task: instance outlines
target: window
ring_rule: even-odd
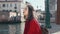
[[[17,4],[15,4],[15,7],[17,7]]]
[[[14,7],[14,9],[17,9],[17,7]]]
[[[17,9],[17,5],[16,3],[14,9]]]
[[[10,12],[12,11],[11,9]]]
[[[17,10],[13,11],[16,12],[17,12]]]
[[[4,11],[6,10],[1,10]]]
[[[9,11],[7,10],[1,10],[7,12]]]
[[[15,7],[17,7],[17,4],[15,4]]]
[[[7,10],[6,10],[7,12],[9,11]]]
[[[7,6],[8,8],[8,3]]]
[[[5,4],[3,4],[3,7],[5,7]]]
[[[10,7],[12,7],[12,4],[10,4]]]

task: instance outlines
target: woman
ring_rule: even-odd
[[[42,32],[39,24],[37,20],[34,18],[33,13],[34,10],[32,6],[31,5],[27,5],[24,9],[23,15],[24,13],[24,17],[26,20],[25,25],[24,34],[42,34]]]

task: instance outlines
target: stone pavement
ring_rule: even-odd
[[[49,34],[60,34],[60,25],[54,24],[56,23],[51,23],[52,28],[51,29],[47,29],[49,30]]]

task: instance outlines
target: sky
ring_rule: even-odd
[[[23,0],[29,2],[30,4],[31,2],[31,5],[35,8],[33,9],[41,9],[43,12],[45,9],[45,0]],[[38,8],[37,7],[38,5]]]

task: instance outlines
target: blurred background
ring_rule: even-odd
[[[47,30],[48,28],[49,34],[59,34],[60,32],[60,4],[59,6],[60,1],[58,0],[0,0],[0,22],[3,21],[1,25],[0,23],[0,34],[23,34],[24,30],[25,22],[23,21],[25,21],[23,13],[23,11],[25,4],[30,4],[34,7],[35,11],[34,9],[34,17],[39,21],[40,25],[42,25],[46,26]],[[19,22],[16,22],[16,25],[14,22],[10,22],[14,24],[9,24],[10,20],[11,21],[22,21],[18,23]],[[8,24],[3,24],[3,22],[7,23],[4,21],[8,21]],[[26,3],[26,2],[27,2],[28,3]]]

